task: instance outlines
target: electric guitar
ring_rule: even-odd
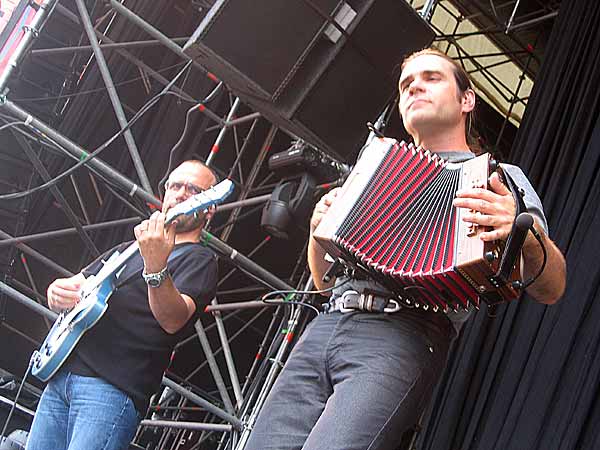
[[[69,310],[63,311],[58,317],[39,350],[34,352],[32,359],[32,374],[42,381],[48,381],[65,361],[85,332],[97,323],[108,307],[108,300],[115,288],[119,276],[125,267],[129,259],[139,251],[137,240],[121,252],[115,251],[107,261],[103,261],[103,266],[98,273],[87,278],[80,290],[81,299],[79,303]],[[233,190],[233,183],[229,180],[224,180],[215,186],[176,205],[167,212],[166,223],[170,223],[181,215],[190,215],[222,202]]]

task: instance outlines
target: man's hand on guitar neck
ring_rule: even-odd
[[[134,228],[134,233],[139,245],[140,252],[144,261],[144,270],[146,274],[161,272],[167,266],[168,258],[175,246],[175,232],[176,222],[165,225],[165,213],[155,212],[149,219],[144,221]],[[149,305],[153,315],[160,325],[166,332],[171,334],[180,330],[190,318],[196,309],[195,303],[191,297],[179,293],[169,276],[157,287],[148,287],[148,297]]]
[[[161,271],[167,264],[168,258],[174,247],[175,241],[175,221],[169,225],[165,225],[165,214],[161,212],[154,212],[148,220],[144,220],[134,228],[134,233],[139,245],[140,252],[144,261],[145,273],[156,273]]]
[[[50,284],[47,290],[47,295],[48,305],[51,310],[57,312],[72,308],[81,300],[80,293],[80,289],[85,280],[83,273],[81,273],[69,278],[59,278]]]

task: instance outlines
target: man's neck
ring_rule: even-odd
[[[189,242],[199,242],[200,240],[201,228],[198,229],[186,232],[178,233],[176,234],[175,239],[175,244],[177,244]]]
[[[423,148],[432,152],[442,152],[446,151],[467,152],[471,151],[466,141],[463,129],[446,132],[426,133],[425,132],[423,137],[419,136],[413,136],[416,145],[420,146]]]

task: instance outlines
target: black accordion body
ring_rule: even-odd
[[[485,229],[461,220],[464,209],[451,205],[457,190],[472,187],[486,187],[490,169],[490,157],[486,154],[461,163],[451,163],[430,152],[387,138],[374,138],[344,184],[338,197],[313,234],[318,243],[332,256],[344,260],[349,267],[365,272],[396,294],[398,299],[409,305],[443,311],[464,309],[472,305],[478,307],[482,298],[490,304],[515,299],[520,293],[510,282],[499,284],[494,278],[502,254],[503,244],[499,242],[485,243],[478,236]],[[511,281],[519,278],[518,263],[511,274]]]

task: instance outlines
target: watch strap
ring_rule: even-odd
[[[187,245],[182,245],[175,248],[174,249],[169,256],[167,262],[167,266],[164,270],[168,268],[168,264],[180,255],[183,254],[188,247]],[[119,287],[127,283],[135,274],[135,273],[120,282],[118,286]],[[141,271],[142,276],[146,282],[146,277],[143,275],[151,275],[149,274],[145,274],[145,270],[142,265]],[[136,272],[138,274],[141,272]]]
[[[145,271],[142,272],[142,276],[147,284],[151,287],[159,287],[169,274],[168,271],[168,266],[165,266],[160,272],[152,273],[145,273]]]

